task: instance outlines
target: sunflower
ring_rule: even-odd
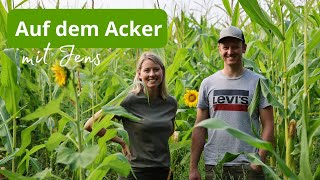
[[[192,107],[196,107],[198,100],[198,92],[195,90],[187,90],[187,91],[184,96],[184,101],[187,106]]]
[[[66,69],[57,64],[56,64],[52,66],[51,69],[54,73],[55,81],[59,86],[64,86],[66,84],[67,78],[67,73]]]

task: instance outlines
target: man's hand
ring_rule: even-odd
[[[201,176],[198,169],[196,168],[192,168],[194,169],[190,169],[189,180],[201,180]]]
[[[251,169],[255,172],[259,172],[257,173],[262,172],[262,167],[260,165],[256,165],[252,164],[250,165]]]
[[[198,169],[198,163],[200,159],[201,154],[203,150],[205,142],[205,136],[208,130],[202,127],[196,127],[193,129],[192,136],[191,150],[190,163],[190,169],[189,180],[201,180],[201,176]],[[195,124],[195,125],[204,120],[209,118],[209,110],[207,109],[202,109],[198,108],[197,111],[197,118]]]

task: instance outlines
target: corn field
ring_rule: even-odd
[[[147,50],[155,52],[163,59],[167,70],[166,78],[170,92],[178,101],[178,110],[176,120],[176,131],[169,141],[171,157],[171,169],[174,174],[174,179],[181,180],[188,179],[191,138],[191,134],[196,115],[196,108],[184,103],[184,95],[189,90],[198,90],[202,80],[223,67],[223,61],[218,53],[217,42],[221,28],[231,25],[236,26],[243,30],[248,47],[243,59],[245,67],[265,76],[269,82],[260,82],[260,89],[274,107],[275,131],[275,141],[273,146],[256,138],[241,134],[238,138],[256,146],[270,151],[268,161],[264,164],[252,156],[252,161],[262,164],[268,179],[320,179],[320,62],[320,0],[306,0],[298,4],[288,0],[263,1],[266,6],[262,8],[261,1],[253,0],[223,0],[223,5],[218,7],[224,11],[225,21],[211,22],[204,14],[199,20],[183,10],[168,18],[168,42],[163,48],[147,49],[119,48],[115,49],[99,48],[75,48],[74,53],[84,56],[94,57],[100,53],[101,63],[97,65],[87,62],[76,63],[72,61],[60,71],[66,74],[65,84],[56,81],[58,74],[53,68],[62,58],[70,53],[71,49],[67,52],[60,52],[59,48],[53,49],[47,54],[47,63],[29,64],[22,61],[23,56],[33,59],[44,56],[44,49],[30,48],[13,48],[7,42],[7,14],[14,9],[19,9],[26,0],[14,6],[11,0],[0,4],[0,161],[0,177],[12,179],[26,178],[33,179],[117,179],[117,175],[127,175],[130,171],[130,165],[121,151],[121,146],[110,141],[116,134],[128,142],[128,135],[119,121],[113,119],[113,115],[122,115],[126,113],[118,105],[132,88],[136,62],[142,52]],[[83,124],[101,108],[109,114],[90,133],[84,130]],[[94,135],[103,127],[108,129],[106,135],[100,138]],[[199,165],[204,178],[204,162],[202,158]],[[44,9],[43,3],[39,3],[38,8]],[[161,4],[155,4],[155,8],[161,8]],[[60,8],[58,0],[56,8]]]

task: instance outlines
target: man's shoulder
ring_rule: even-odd
[[[248,74],[248,77],[256,79],[266,79],[264,76],[253,71],[248,69],[246,69],[246,73]]]
[[[218,71],[203,79],[203,81],[209,81],[215,79],[220,76],[221,76],[221,72],[220,71],[222,70],[220,70]]]

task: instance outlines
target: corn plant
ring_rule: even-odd
[[[47,64],[30,64],[22,63],[23,56],[35,59],[37,55],[41,56],[45,53],[44,49],[29,48],[13,49],[7,42],[6,21],[7,13],[13,9],[21,7],[27,0],[15,5],[13,1],[7,0],[7,8],[0,2],[0,78],[0,156],[0,166],[7,170],[0,169],[0,173],[12,179],[23,178],[47,178],[100,179],[104,178],[115,179],[117,173],[124,176],[129,173],[130,167],[124,156],[120,153],[121,147],[108,141],[117,134],[128,142],[128,137],[120,122],[113,119],[114,115],[130,115],[118,108],[121,101],[131,89],[135,72],[135,64],[141,52],[148,50],[156,52],[164,61],[167,71],[166,77],[170,93],[177,99],[179,106],[176,121],[176,129],[179,133],[177,140],[170,139],[171,161],[171,169],[175,179],[186,179],[188,175],[188,164],[190,152],[190,135],[196,114],[196,108],[185,105],[183,96],[189,90],[198,90],[202,80],[222,68],[224,64],[217,50],[217,41],[221,27],[232,25],[237,26],[243,30],[248,44],[247,51],[243,58],[244,66],[263,75],[270,80],[270,83],[260,82],[258,89],[265,95],[274,107],[275,128],[275,142],[274,147],[267,143],[231,128],[219,120],[210,120],[201,125],[210,128],[224,129],[251,145],[269,150],[271,159],[264,164],[255,156],[247,154],[253,162],[262,165],[272,178],[311,179],[319,179],[320,167],[316,157],[319,153],[320,99],[319,75],[320,71],[319,56],[320,28],[319,1],[312,0],[300,5],[286,0],[277,0],[273,2],[252,0],[248,1],[241,0],[233,1],[223,0],[219,7],[225,14],[226,19],[213,21],[203,14],[199,20],[185,10],[176,13],[168,22],[168,44],[162,48],[154,49],[127,49],[123,48],[111,49],[99,48],[93,49],[75,48],[73,52],[85,56],[94,56],[101,53],[101,64],[97,66],[89,63],[72,63],[64,70],[69,74],[67,82],[64,86],[59,86],[55,81],[54,73],[51,69],[59,60],[70,53],[52,49],[48,54]],[[86,120],[102,108],[106,114],[105,118],[95,125],[91,133],[86,132],[82,127]],[[102,128],[108,129],[106,135],[100,138],[94,135]],[[235,156],[228,154],[221,163]],[[45,8],[43,3],[39,3],[37,8]],[[58,0],[55,8],[60,7]],[[161,3],[155,7],[161,8]]]

